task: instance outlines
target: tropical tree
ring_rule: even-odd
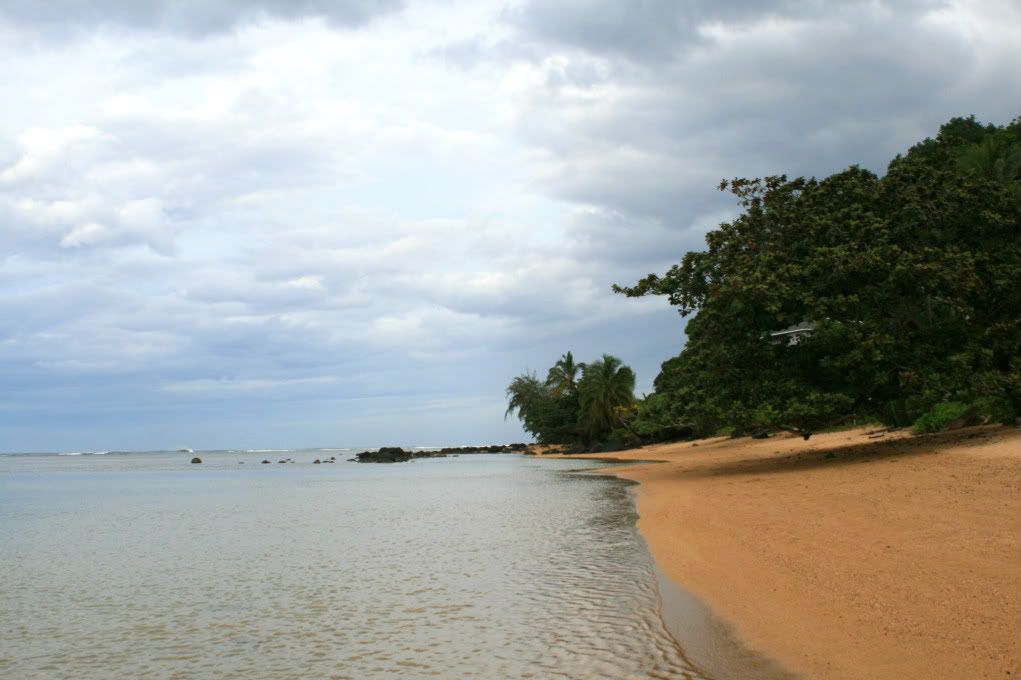
[[[619,358],[604,353],[600,360],[585,365],[578,386],[580,401],[580,424],[588,440],[594,440],[623,424],[623,417],[634,401],[635,375],[631,368],[623,364]]]
[[[525,430],[532,434],[540,444],[565,444],[578,441],[578,395],[574,392],[557,394],[544,382],[539,380],[534,373],[525,373],[514,378],[506,390],[508,405],[505,418],[516,412]]]
[[[854,416],[877,417],[894,425],[906,425],[939,402],[992,399],[1016,414],[1021,411],[1018,350],[1021,330],[1016,294],[1021,275],[1016,164],[1018,124],[985,127],[971,119],[952,119],[934,140],[925,140],[891,162],[883,178],[855,166],[821,180],[779,176],[721,183],[736,196],[744,213],[706,235],[706,250],[690,252],[664,275],[649,275],[633,286],[614,288],[627,296],[664,295],[690,320],[686,326],[687,344],[679,356],[665,362],[655,382],[657,393],[668,394],[667,412],[704,434],[727,424],[740,430],[758,426],[812,429]],[[810,328],[793,342],[780,332],[797,327]]]
[[[525,429],[532,433],[538,434],[533,428],[543,408],[543,403],[548,397],[545,385],[537,379],[534,373],[525,373],[514,378],[506,390],[508,401],[508,406],[504,417],[505,419],[516,411],[519,419],[523,422]]]
[[[575,363],[572,353],[568,351],[549,369],[545,384],[552,392],[557,397],[575,392],[577,388],[577,375],[584,369],[585,363]]]

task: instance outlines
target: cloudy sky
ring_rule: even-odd
[[[447,1],[443,0],[98,0],[0,1],[0,450],[32,450],[436,444],[521,440],[518,423],[503,420],[503,388],[517,372],[545,368],[569,348],[582,360],[613,352],[637,370],[640,390],[648,390],[661,362],[681,350],[684,321],[660,299],[629,300],[613,296],[609,287],[667,267],[734,211],[734,203],[714,189],[723,176],[825,175],[854,163],[875,169],[956,114],[1004,124],[1018,114],[1020,14],[1015,2],[664,0]]]

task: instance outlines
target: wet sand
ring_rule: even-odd
[[[745,643],[805,677],[846,679],[1018,678],[1021,653],[1021,436],[1017,428],[988,426],[916,438],[906,432],[880,433],[862,429],[814,436],[808,441],[787,434],[762,440],[724,438],[655,446],[589,457],[664,461],[660,464],[614,468],[618,476],[638,482],[639,527],[664,574],[701,599],[734,628]]]

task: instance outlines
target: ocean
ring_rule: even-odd
[[[388,465],[347,463],[350,450],[198,451],[202,465],[190,464],[192,454],[175,452],[0,456],[0,677],[24,678],[704,678],[662,621],[661,580],[635,524],[637,515],[627,482],[574,471],[600,465],[591,461],[543,460],[521,455],[464,455]],[[315,465],[313,459],[333,456],[338,463]]]

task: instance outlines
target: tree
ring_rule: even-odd
[[[635,379],[634,372],[617,358],[604,354],[601,360],[588,364],[575,362],[571,352],[566,352],[548,371],[546,381],[540,381],[534,373],[524,373],[514,378],[507,388],[508,405],[505,418],[516,412],[525,429],[542,444],[591,444],[607,437],[615,427],[625,424],[624,417],[632,408],[635,402],[633,394]]]
[[[575,391],[558,393],[546,382],[540,381],[534,373],[524,373],[514,378],[506,390],[509,404],[504,418],[516,412],[523,425],[524,429],[533,435],[540,444],[568,444],[578,440],[578,395]]]
[[[526,373],[515,377],[507,388],[508,405],[505,415],[505,419],[516,411],[520,420],[525,424],[526,430],[535,433],[530,426],[536,419],[542,409],[542,403],[547,397],[545,386],[537,379],[535,375]]]
[[[623,423],[623,415],[634,402],[635,373],[616,357],[604,354],[600,360],[585,365],[579,385],[581,423],[585,434],[590,441],[608,433],[614,428]]]
[[[576,364],[572,354],[569,350],[549,369],[545,383],[552,391],[555,396],[559,396],[575,392],[577,388],[576,379],[578,374],[584,367],[584,363]]]
[[[936,402],[993,398],[1010,402],[1015,413],[1021,409],[1018,350],[1021,337],[1016,293],[1021,276],[1018,242],[1016,121],[1007,128],[980,125],[972,119],[951,120],[934,140],[926,140],[892,161],[884,178],[855,166],[822,180],[778,176],[720,183],[735,195],[745,212],[706,235],[707,250],[688,253],[664,275],[649,275],[631,287],[613,286],[627,296],[664,295],[688,318],[686,348],[665,364],[655,383],[657,393],[667,394],[674,412],[704,435],[722,425],[815,428],[855,414],[875,416],[894,424],[906,424]],[[815,328],[795,344],[770,334],[807,321]]]

